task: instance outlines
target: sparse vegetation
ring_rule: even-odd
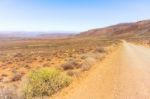
[[[38,70],[39,72],[41,68],[57,68],[63,72],[59,74],[63,74],[63,76],[65,72],[67,76],[72,76],[72,78],[76,77],[80,77],[81,73],[85,71],[89,70],[95,63],[96,62],[103,59],[107,50],[104,48],[111,45],[117,41],[105,40],[98,38],[92,38],[88,37],[86,38],[81,38],[61,39],[54,40],[46,39],[48,40],[41,39],[43,40],[34,39],[28,40],[30,39],[24,40],[20,40],[8,41],[4,42],[7,44],[4,44],[0,42],[0,83],[3,85],[11,84],[15,83],[18,86],[17,89],[20,89],[20,82],[22,82],[22,78],[26,75],[27,75],[31,74],[31,72],[29,73],[30,70],[37,70],[36,72],[32,71],[32,74],[36,74]],[[48,93],[44,93],[35,95],[35,91],[31,92],[31,89],[29,94],[28,92],[28,96],[32,96],[45,95]],[[26,80],[26,85],[29,84],[29,79]],[[33,82],[37,84],[39,84],[37,82]],[[32,88],[36,88],[34,87],[29,87]],[[45,87],[42,88],[46,88],[46,85]],[[27,78],[29,77],[28,75]]]
[[[49,96],[55,93],[64,87],[68,86],[69,85],[71,81],[70,77],[63,73],[62,73],[59,71],[55,69],[51,68],[50,69],[48,68],[41,68],[43,69],[35,70],[31,71],[27,76],[27,80],[24,82],[24,86],[23,89],[24,95],[26,98],[39,97],[45,96]]]

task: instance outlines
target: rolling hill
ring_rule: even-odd
[[[126,38],[131,37],[129,38],[144,37],[149,37],[150,35],[150,20],[142,20],[144,21],[140,21],[132,23],[123,23],[111,26],[108,27],[95,29],[89,30],[85,32],[80,33],[78,36],[83,36],[81,37],[88,36],[95,36],[105,38]]]

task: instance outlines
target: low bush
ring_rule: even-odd
[[[95,49],[95,52],[104,53],[106,52],[106,49],[103,47],[99,47]]]
[[[80,71],[74,70],[68,70],[67,73],[67,75],[77,77],[81,76],[80,75]]]
[[[17,81],[21,80],[21,79],[23,75],[24,74],[19,73],[15,73],[11,80],[12,81]]]
[[[81,63],[80,65],[76,60],[71,60],[67,61],[64,65],[63,63],[61,67],[65,70],[68,70],[80,68],[81,67]]]
[[[81,72],[82,71],[88,71],[91,67],[91,65],[85,62],[85,63],[82,64]]]
[[[41,68],[43,69],[35,70],[31,71],[27,76],[26,81],[24,81],[23,93],[25,98],[30,99],[32,99],[32,97],[36,97],[49,96],[55,93],[64,87],[68,86],[69,85],[71,81],[70,77],[63,73],[58,70],[51,68]]]

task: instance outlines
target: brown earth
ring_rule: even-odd
[[[6,40],[0,40],[0,85],[2,84],[9,83],[21,81],[21,78],[29,72],[30,70],[35,69],[46,67],[53,67],[61,69],[63,69],[62,65],[67,64],[69,64],[70,67],[72,63],[79,65],[78,67],[82,67],[83,63],[86,59],[86,57],[89,57],[87,53],[93,53],[101,48],[106,47],[111,45],[116,42],[114,41],[108,40],[104,40],[97,38],[72,38],[68,39],[42,39],[26,39]]]
[[[107,59],[103,61],[103,63],[98,64],[89,72],[88,76],[87,76],[80,81],[78,81],[70,86],[70,87],[58,94],[53,98],[56,99],[150,99],[150,70],[149,66],[150,62],[149,60],[150,56],[150,49],[145,47],[141,46],[134,45],[130,43],[124,42],[122,46],[118,48],[118,50],[111,55],[107,57]]]

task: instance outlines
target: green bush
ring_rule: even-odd
[[[24,95],[26,98],[37,97],[45,96],[49,96],[55,93],[64,87],[68,86],[69,85],[71,81],[70,77],[63,73],[58,70],[51,68],[52,69],[46,68],[41,68],[43,69],[35,70],[31,71],[27,76],[27,78],[24,85],[23,90]]]

